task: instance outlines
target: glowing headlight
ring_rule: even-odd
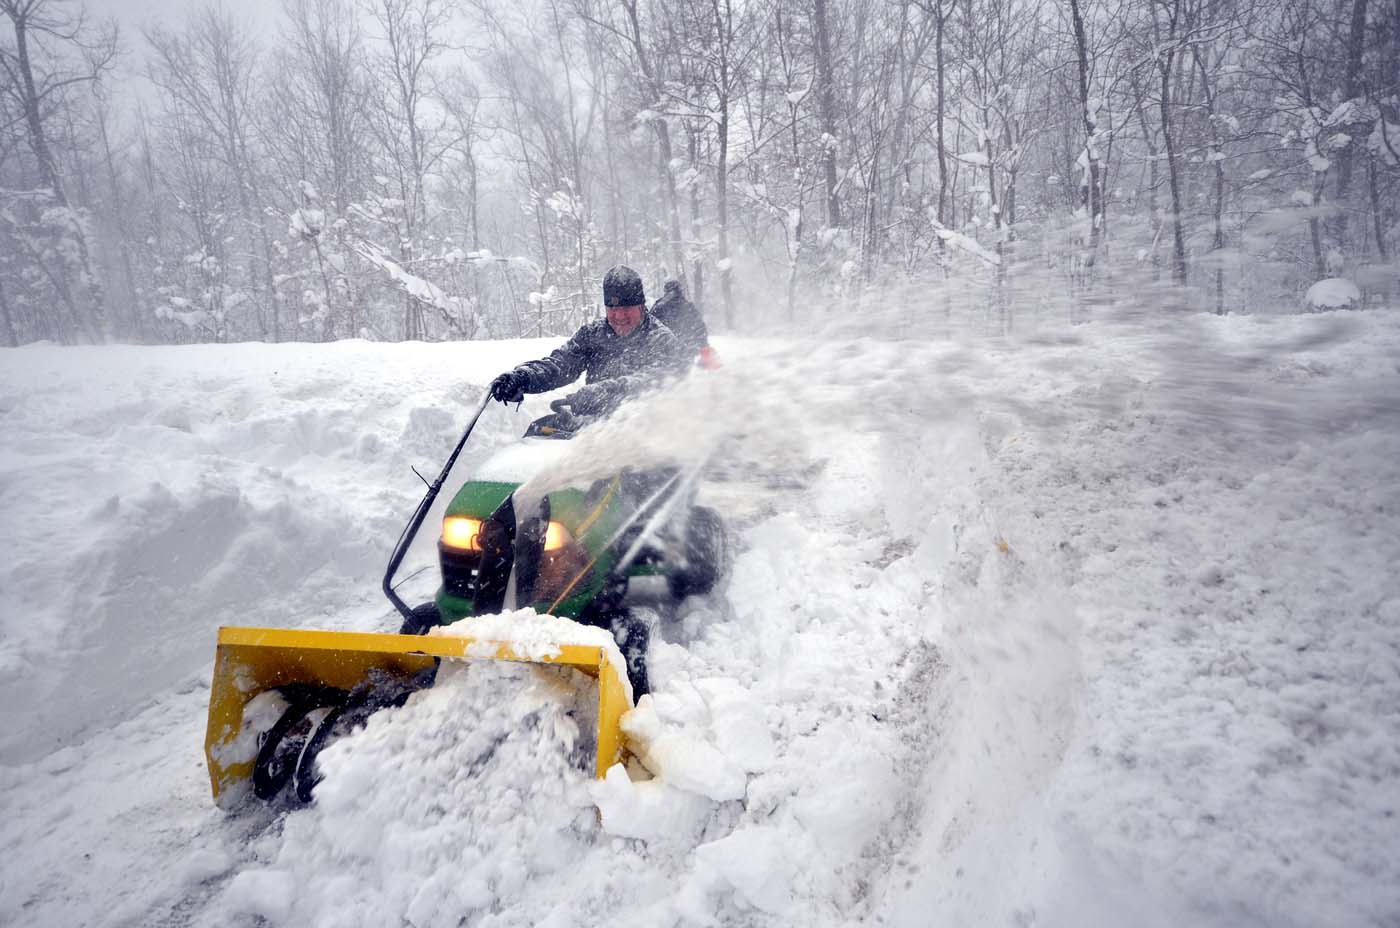
[[[448,517],[443,520],[442,535],[442,542],[445,546],[456,549],[470,551],[480,551],[478,536],[482,524],[482,520],[465,517]]]
[[[555,521],[550,521],[547,526],[544,544],[544,551],[557,551],[573,540],[571,534],[563,524]]]
[[[481,551],[478,536],[481,530],[482,520],[466,517],[448,517],[443,520],[442,541],[445,546],[458,550]],[[551,552],[561,549],[572,541],[572,535],[562,523],[552,521],[547,524],[543,550]]]

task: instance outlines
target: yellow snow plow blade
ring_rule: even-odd
[[[632,706],[620,672],[603,646],[560,644],[556,656],[530,657],[518,652],[510,643],[470,638],[222,626],[219,631],[206,734],[205,751],[215,803],[227,807],[243,797],[251,780],[258,747],[243,731],[244,706],[260,693],[291,684],[313,684],[349,690],[377,673],[407,678],[433,665],[433,658],[460,660],[488,659],[569,665],[599,679],[596,775],[600,779],[620,757],[622,748],[620,718]]]

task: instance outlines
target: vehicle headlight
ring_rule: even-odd
[[[563,524],[555,521],[550,521],[547,525],[544,542],[544,551],[549,552],[557,551],[573,541],[572,535]]]
[[[444,519],[441,538],[444,546],[458,550],[480,552],[479,535],[483,520],[466,517],[452,516]]]
[[[479,537],[483,520],[468,517],[452,516],[444,519],[442,530],[442,542],[446,547],[463,551],[482,551]],[[556,552],[573,542],[572,535],[562,523],[550,520],[545,531],[544,548],[545,552]]]

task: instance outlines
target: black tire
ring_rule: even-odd
[[[265,735],[254,766],[252,781],[254,796],[265,801],[273,799],[291,779],[301,749],[311,732],[311,725],[305,718],[313,706],[293,703],[283,714],[270,730]]]
[[[321,751],[329,741],[333,731],[346,711],[344,707],[335,707],[324,715],[306,740],[296,761],[295,771],[292,776],[295,796],[302,803],[310,803],[314,789],[323,777],[316,769],[316,759]]]
[[[668,575],[668,585],[673,598],[680,600],[688,596],[704,596],[713,591],[728,569],[729,552],[727,531],[718,513],[710,508],[697,506],[692,511],[686,534],[685,565]]]
[[[280,690],[289,702],[280,719],[263,736],[254,767],[252,778],[253,794],[264,801],[274,799],[293,778],[300,757],[308,740],[314,732],[315,722],[307,716],[318,708],[342,704],[348,694],[335,688],[294,684]]]
[[[628,610],[623,609],[612,613],[608,618],[607,626],[616,640],[625,660],[627,675],[632,686],[634,702],[650,692],[647,665],[647,655],[650,633],[648,624]]]
[[[277,722],[264,734],[254,767],[252,781],[255,797],[264,800],[271,800],[279,794],[293,776],[299,756],[314,727],[314,723],[306,717],[322,702],[311,693],[298,689],[288,693],[289,704]]]
[[[412,609],[412,616],[405,619],[401,626],[399,633],[407,635],[426,635],[431,628],[441,625],[441,613],[435,602],[430,601],[421,604]]]

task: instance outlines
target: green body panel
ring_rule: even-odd
[[[515,483],[491,481],[469,481],[460,488],[446,508],[445,516],[458,516],[484,519],[496,510],[519,485]]]
[[[441,625],[449,625],[473,614],[473,604],[472,600],[450,594],[446,591],[445,587],[439,587],[434,599],[439,611]]]
[[[593,564],[590,576],[572,595],[553,610],[553,614],[576,619],[599,592],[621,553],[615,548],[605,548],[630,514],[615,482],[600,481],[587,491],[569,487],[549,494],[550,519],[563,524],[584,548]],[[461,487],[447,506],[445,515],[486,519],[519,487],[516,483],[492,481],[469,481]],[[435,597],[444,625],[474,614],[472,600],[448,593],[445,588],[440,588]],[[646,575],[659,573],[655,567],[635,567],[628,575]],[[547,611],[553,603],[541,602],[534,605],[539,612]]]

